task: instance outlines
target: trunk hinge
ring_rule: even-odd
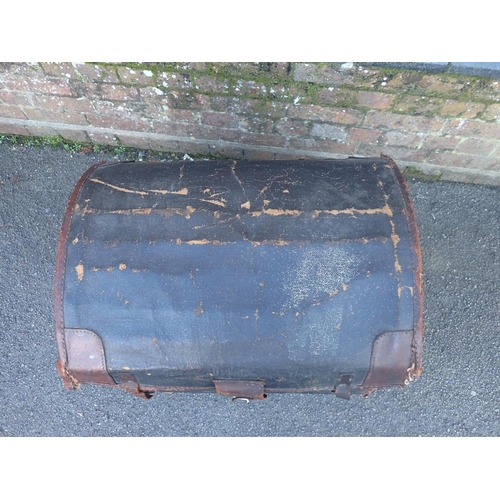
[[[351,395],[351,382],[353,378],[353,375],[349,373],[350,374],[339,374],[334,392],[337,397],[344,399],[350,399]]]
[[[117,383],[120,388],[136,396],[147,400],[152,397],[153,393],[146,391],[141,390],[139,384],[137,380],[133,374],[129,372],[120,372],[113,375],[113,376]]]

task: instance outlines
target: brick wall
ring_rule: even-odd
[[[389,155],[402,167],[413,166],[427,173],[439,173],[450,179],[495,184],[500,184],[500,79],[351,64],[285,63],[0,63],[0,134],[16,134],[40,136],[60,136],[68,140],[194,154],[217,154],[227,157],[254,159],[283,159],[305,157],[331,157]]]

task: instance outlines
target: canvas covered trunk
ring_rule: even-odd
[[[354,393],[367,395],[378,387],[403,386],[420,374],[422,363],[422,314],[421,261],[416,221],[406,184],[395,163],[389,157],[336,160],[272,161],[188,161],[168,163],[122,162],[94,165],[82,176],[70,198],[59,240],[55,289],[55,327],[59,358],[58,367],[67,389],[88,383],[116,386],[146,398],[156,391],[213,391],[233,397],[262,398],[273,392],[330,392],[347,399]]]

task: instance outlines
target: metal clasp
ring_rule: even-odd
[[[339,374],[336,386],[334,392],[337,397],[344,399],[350,399],[351,395],[351,389],[350,385],[353,378],[353,374],[350,373],[346,374]]]
[[[252,399],[263,399],[267,397],[264,393],[265,382],[252,380],[237,380],[228,379],[224,380],[214,380],[215,389],[218,394],[231,397],[233,401],[237,399],[243,399],[248,401]]]

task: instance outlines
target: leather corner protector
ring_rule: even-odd
[[[65,328],[64,332],[67,356],[67,360],[65,372],[70,379],[73,385],[77,387],[79,383],[93,383],[109,385],[117,385],[107,370],[104,351],[104,347],[101,339],[98,334],[90,330]]]
[[[380,335],[375,339],[372,350],[370,366],[368,373],[362,385],[362,388],[372,388],[396,386],[405,386],[412,377],[415,366],[414,331],[394,331],[392,332],[386,332]]]

